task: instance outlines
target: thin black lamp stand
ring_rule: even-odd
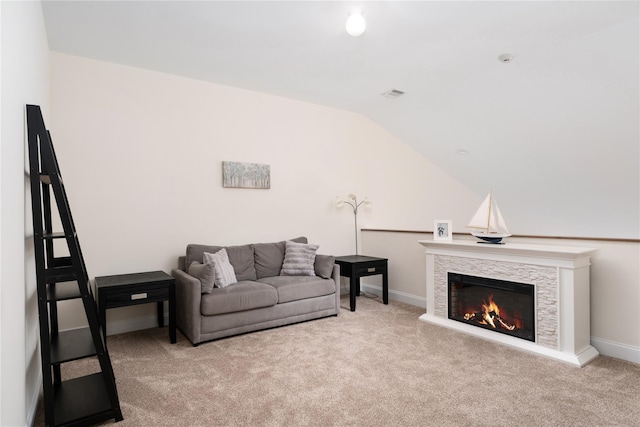
[[[371,202],[366,196],[362,201],[358,202],[356,194],[348,194],[346,199],[341,199],[340,197],[336,197],[336,207],[341,208],[345,203],[349,205],[353,208],[354,217],[354,221],[355,241],[356,250],[355,254],[359,256],[358,247],[358,227],[357,220],[358,210],[360,206],[371,207]]]

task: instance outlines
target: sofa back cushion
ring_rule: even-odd
[[[238,281],[247,280],[256,280],[257,278],[254,263],[254,253],[252,245],[230,246],[225,247],[221,246],[214,246],[198,244],[188,244],[186,251],[186,265],[190,265],[192,261],[203,262],[204,252],[215,253],[224,248],[226,249],[229,261],[233,267],[236,277]]]
[[[255,267],[257,279],[262,279],[260,278],[279,276],[283,263],[285,255],[286,241],[280,241],[282,242],[266,243],[259,243],[253,244],[255,259]],[[307,243],[307,237],[297,237],[299,238],[291,239],[291,241],[298,243]]]

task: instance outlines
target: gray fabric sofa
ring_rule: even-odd
[[[209,292],[203,291],[205,279],[193,270],[203,262],[204,252],[215,253],[224,247],[197,244],[188,244],[185,256],[179,257],[179,267],[171,272],[176,281],[176,325],[194,345],[225,337],[330,316],[338,316],[340,307],[340,279],[339,266],[335,264],[333,256],[316,254],[313,275],[280,275],[287,247],[285,241],[271,243],[259,243],[225,247],[238,282],[222,288],[215,287]],[[302,237],[291,240],[298,243],[307,243],[307,238]]]

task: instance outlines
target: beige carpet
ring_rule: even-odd
[[[348,310],[348,300],[343,299],[340,316],[219,340],[194,347],[179,333],[177,344],[169,344],[167,329],[152,329],[109,337],[108,344],[115,372],[124,419],[118,426],[517,426],[640,426],[640,366],[602,356],[583,368],[577,368],[560,362],[488,342],[417,320],[423,309],[393,302],[386,306],[377,299],[359,297],[356,313]],[[63,370],[63,376],[74,376],[94,369],[94,362],[80,361]],[[36,425],[44,425],[41,406],[36,417]]]

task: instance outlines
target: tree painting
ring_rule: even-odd
[[[223,161],[223,187],[230,188],[245,188],[266,189],[270,189],[270,166],[262,164],[234,162]]]

